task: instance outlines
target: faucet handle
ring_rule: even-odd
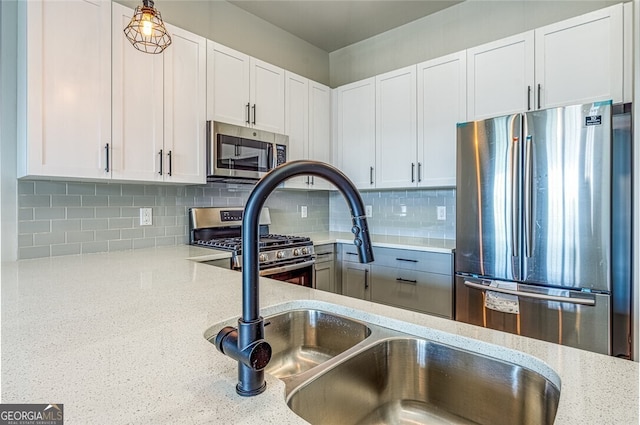
[[[366,218],[365,216],[357,216],[353,218],[353,223],[352,232],[355,235],[354,244],[358,249],[359,261],[362,263],[369,263],[374,261],[374,257]]]

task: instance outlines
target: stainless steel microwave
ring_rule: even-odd
[[[280,134],[219,122],[207,121],[207,181],[224,181],[257,180],[274,168],[286,162],[287,158],[288,136]]]

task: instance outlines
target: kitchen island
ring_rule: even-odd
[[[296,424],[307,423],[287,408],[284,399],[284,385],[277,379],[267,375],[267,390],[257,397],[243,398],[235,393],[237,363],[218,352],[202,335],[211,326],[239,316],[241,312],[241,278],[240,273],[192,261],[213,255],[210,250],[187,246],[179,246],[120,252],[28,260],[2,264],[2,403],[64,403],[66,424],[182,423],[197,424],[251,424],[255,423]],[[424,336],[428,335],[443,342],[514,360],[544,373],[557,374],[561,385],[561,395],[555,424],[638,424],[638,363],[614,358],[369,302],[263,278],[260,288],[260,301],[264,316],[294,307],[317,307]]]

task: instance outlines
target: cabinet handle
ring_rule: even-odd
[[[421,164],[422,163],[418,162],[418,181],[420,184],[421,180]]]
[[[373,177],[374,167],[370,167],[370,184],[373,185],[374,183]]]
[[[170,150],[168,154],[169,166],[168,176],[172,176],[172,151]]]
[[[411,259],[397,258],[395,259],[398,261],[409,262],[414,263],[418,263],[418,260]]]
[[[359,254],[352,252],[346,252],[347,255],[357,256]]]
[[[414,183],[415,181],[415,163],[412,163],[411,166],[411,182]]]
[[[528,111],[531,110],[531,86],[527,86],[527,109]]]
[[[314,176],[311,176],[311,184],[313,187],[314,183],[315,185]]]
[[[537,108],[540,109],[541,109],[541,84],[538,84],[537,87],[537,97],[538,95],[537,102]]]
[[[246,106],[246,114],[247,118],[246,120],[246,124],[250,124],[250,103],[247,103]]]
[[[368,289],[369,288],[368,277],[368,272],[370,272],[366,269],[364,270],[365,274],[365,289]]]
[[[318,257],[323,256],[327,256],[333,254],[329,252],[326,253],[317,253],[316,256]]]
[[[396,278],[396,281],[403,283],[414,285],[417,285],[417,280],[412,280],[401,278]]]
[[[252,124],[256,125],[256,105],[255,103],[252,107],[253,113],[253,117]]]
[[[163,151],[164,150],[160,149],[159,154],[158,152],[160,162],[159,171],[159,175],[163,175]]]
[[[110,171],[110,157],[109,148],[109,144],[108,142],[105,146],[106,162],[105,172],[109,173]]]

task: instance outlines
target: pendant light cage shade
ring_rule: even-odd
[[[154,8],[154,4],[152,0],[143,0],[143,5],[136,7],[134,14],[129,24],[125,27],[124,32],[127,38],[135,48],[143,52],[153,54],[159,54],[171,44],[171,38],[166,29],[159,11]]]

